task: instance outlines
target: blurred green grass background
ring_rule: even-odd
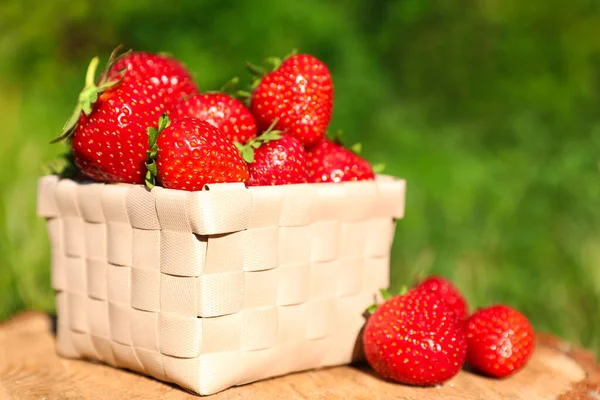
[[[331,67],[336,93],[332,129],[343,129],[348,142],[362,141],[364,155],[373,162],[386,162],[388,173],[408,179],[407,217],[399,223],[392,255],[392,277],[394,289],[428,272],[449,275],[463,291],[474,308],[498,301],[514,305],[530,317],[537,329],[554,332],[600,353],[600,3],[592,0],[507,0],[289,1],[143,1],[89,0],[41,2],[30,0],[4,0],[0,5],[0,108],[2,115],[0,159],[0,320],[23,308],[53,310],[53,294],[49,287],[49,251],[44,222],[35,216],[36,178],[43,172],[41,167],[63,149],[47,143],[59,132],[81,88],[87,63],[93,55],[107,56],[115,45],[122,43],[137,50],[166,51],[182,59],[194,73],[202,89],[217,89],[234,74],[245,78],[244,61],[258,62],[270,55],[286,55],[294,48],[315,54]]]

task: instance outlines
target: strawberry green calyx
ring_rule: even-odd
[[[273,56],[267,57],[264,61],[265,66],[256,65],[246,61],[246,67],[254,76],[261,77],[268,73],[272,72],[276,70],[281,66],[282,62],[293,56],[297,55],[298,53],[297,49],[292,49],[291,53],[282,58]]]
[[[268,72],[264,67],[248,62],[246,62],[246,67],[252,75],[260,77],[264,76]]]
[[[203,92],[206,94],[216,94],[221,93],[226,94],[232,97],[237,97],[237,87],[239,84],[239,79],[237,76],[232,78],[224,84],[223,85],[219,90],[214,90]]]
[[[224,84],[218,91],[208,91],[204,94],[218,94],[220,93],[225,94],[240,101],[249,108],[249,102],[251,97],[251,93],[247,91],[238,89],[240,79],[236,76],[231,79]]]
[[[362,144],[359,142],[358,142],[354,144],[350,147],[350,150],[354,153],[358,155],[362,152]]]
[[[392,297],[396,296],[387,290],[388,289],[383,288],[385,289],[380,289],[380,294],[384,302],[389,301]],[[375,303],[367,308],[366,313],[370,315],[374,313],[379,306],[381,304]],[[406,293],[408,288],[404,287],[403,287],[397,295],[402,295]]]
[[[290,53],[291,54],[286,55],[283,59],[284,61],[291,57],[296,56],[294,55],[298,55],[298,51],[295,47]]]
[[[157,143],[158,136],[160,135],[165,128],[169,126],[170,120],[166,114],[164,114],[159,118],[158,125],[158,129],[150,126],[147,130],[148,136],[149,149],[147,152],[146,166],[147,170],[145,178],[145,183],[148,188],[151,189],[156,185],[156,180],[158,173],[156,163],[156,159],[159,149]]]
[[[283,61],[280,57],[269,57],[264,60],[264,66],[258,65],[253,64],[249,62],[246,62],[246,67],[252,75],[252,79],[250,87],[253,90],[258,86],[262,78],[267,74],[276,71],[281,65]],[[291,55],[286,56],[284,60],[295,54],[297,50],[294,50]]]
[[[331,140],[335,143],[339,145],[343,146],[343,131],[340,129],[338,129],[332,134],[327,133],[328,136],[330,136]]]
[[[334,143],[338,145],[346,148],[346,147],[356,155],[360,155],[360,154],[362,150],[362,144],[359,142],[355,143],[351,146],[347,147],[344,142],[344,135],[342,130],[341,129],[337,129],[334,133],[329,135],[331,139]]]
[[[264,76],[268,73],[273,72],[261,66],[256,65],[246,61],[246,67],[252,75],[252,81],[251,79],[250,89],[253,90],[257,88],[261,81]]]
[[[374,164],[372,167],[372,169],[375,174],[380,174],[384,172],[386,167],[386,164],[384,163],[377,163],[379,164]]]
[[[282,61],[282,59],[278,57],[268,57],[265,61],[265,63],[269,66],[268,70],[270,71],[274,71],[278,69],[281,65]]]
[[[344,143],[343,136],[343,132],[341,129],[337,129],[332,135],[330,135],[331,139],[334,143],[343,147],[346,147]],[[357,155],[360,155],[362,151],[362,143],[358,142],[347,148],[352,152]]]
[[[281,66],[282,62],[293,56],[297,55],[298,53],[297,49],[293,49],[291,53],[285,56],[283,59],[279,57],[268,57],[263,61],[264,66],[253,64],[249,62],[246,62],[246,67],[252,75],[252,79],[250,87],[252,91],[259,85],[262,78],[267,74],[276,71]]]
[[[58,176],[65,179],[75,179],[81,177],[82,175],[80,171],[75,164],[73,155],[71,150],[68,151],[59,155],[53,160],[48,163],[43,167],[44,171],[43,170],[44,174],[49,174]]]
[[[86,73],[85,86],[78,98],[78,102],[70,118],[65,124],[61,133],[58,137],[52,140],[51,143],[55,143],[61,141],[67,141],[71,139],[77,127],[82,112],[88,116],[91,114],[93,106],[103,92],[117,85],[122,81],[125,71],[119,71],[120,78],[115,80],[108,80],[109,72],[116,62],[124,56],[128,54],[130,51],[119,54],[121,45],[112,52],[101,76],[100,81],[96,85],[96,72],[99,62],[99,58],[95,57],[91,60]]]
[[[220,92],[227,94],[231,94],[234,93],[239,83],[239,78],[236,76],[231,79],[227,82],[221,87]]]
[[[242,90],[238,90],[236,93],[235,97],[243,103],[247,108],[251,108],[251,101],[252,95],[250,92]]]
[[[261,145],[281,138],[281,131],[277,130],[274,130],[274,128],[277,123],[278,119],[275,119],[268,129],[263,133],[259,136],[253,139],[247,143],[243,145],[241,143],[237,142],[234,143],[236,147],[241,153],[243,158],[246,163],[252,163],[254,160],[254,150],[260,147]]]
[[[329,135],[332,141],[337,144],[341,146],[345,147],[343,140],[343,131],[338,129],[333,134]],[[372,165],[372,169],[375,174],[380,174],[384,172],[386,167],[386,163],[380,163]],[[358,142],[347,148],[355,154],[360,156],[362,151],[362,143]]]
[[[63,178],[73,179],[81,176],[81,172],[75,163],[74,158],[72,151],[68,151],[61,156],[62,160],[64,160],[64,168],[60,171],[59,176]]]

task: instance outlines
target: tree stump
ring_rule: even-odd
[[[600,368],[591,353],[574,347],[552,336],[540,334],[535,353],[527,366],[515,375],[503,380],[490,379],[465,371],[443,385],[432,388],[418,388],[386,382],[380,379],[365,365],[338,367],[293,374],[226,390],[210,397],[216,399],[370,399],[432,399],[490,400],[511,399],[535,400],[540,399],[583,399],[600,400]],[[171,385],[137,374],[90,362],[60,358],[55,353],[50,317],[38,312],[24,312],[0,326],[0,399],[82,399],[190,399],[198,397]]]

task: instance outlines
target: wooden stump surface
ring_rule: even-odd
[[[441,386],[432,388],[417,388],[382,381],[365,365],[339,367],[293,374],[230,389],[206,398],[218,400],[270,399],[360,399],[377,400],[381,399],[470,400],[522,399],[526,400],[549,399],[583,399],[600,400],[600,369],[590,353],[573,347],[549,335],[540,335],[536,350],[527,367],[513,376],[503,380],[490,379],[465,371]],[[64,399],[162,399],[166,400],[200,398],[176,387],[141,375],[90,362],[60,358],[55,353],[50,318],[44,314],[25,311],[0,326],[0,399],[37,399],[41,400]]]

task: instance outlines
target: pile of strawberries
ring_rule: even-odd
[[[250,92],[200,92],[190,73],[181,62],[171,56],[141,52],[119,53],[117,48],[112,54],[104,70],[97,79],[98,58],[93,59],[87,71],[85,87],[80,94],[76,109],[56,141],[66,141],[71,147],[70,157],[79,173],[98,182],[144,184],[151,187],[157,184],[167,188],[192,191],[200,190],[208,183],[243,182],[248,186],[256,186],[374,179],[374,173],[370,164],[336,141],[326,137],[333,106],[333,87],[331,75],[326,65],[315,57],[307,54],[294,54],[283,60],[270,59],[271,69],[248,66],[254,75]]]
[[[497,305],[480,309],[468,317],[467,303],[457,288],[448,280],[439,276],[431,276],[404,294],[393,297],[382,290],[386,302],[370,309],[371,314],[363,332],[363,346],[366,358],[373,369],[385,379],[411,385],[428,386],[440,384],[456,375],[466,362],[473,370],[485,375],[497,378],[507,377],[522,368],[533,354],[535,337],[531,324],[524,315],[505,305]]]
[[[337,141],[326,137],[333,106],[333,86],[330,72],[324,63],[309,54],[293,54],[284,60],[270,59],[271,69],[249,66],[254,75],[251,92],[238,91],[233,95],[227,91],[201,93],[188,70],[175,58],[165,55],[131,51],[120,55],[115,49],[102,73],[96,78],[98,58],[93,58],[86,75],[86,84],[80,95],[74,112],[56,141],[66,141],[71,147],[70,157],[78,174],[98,182],[144,184],[151,188],[157,184],[167,188],[191,191],[201,190],[208,183],[242,182],[249,186],[256,186],[363,180],[374,179],[374,171],[369,163]],[[521,313],[502,305],[482,309],[467,317],[467,305],[462,295],[449,281],[439,277],[431,277],[406,293],[388,299],[373,311],[364,330],[363,341],[366,358],[372,367],[384,378],[412,385],[436,385],[456,375],[466,361],[475,370],[494,377],[506,377],[524,366],[533,351],[534,335],[530,323]]]

